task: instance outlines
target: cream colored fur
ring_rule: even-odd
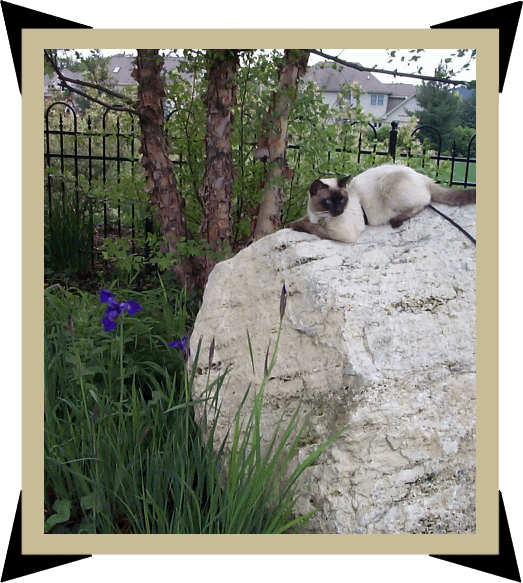
[[[360,234],[365,229],[365,224],[360,202],[356,196],[349,194],[347,205],[343,214],[337,217],[331,217],[328,212],[318,213],[313,212],[310,207],[310,200],[308,207],[308,218],[312,224],[318,224],[324,228],[329,234],[331,239],[349,243],[356,241]],[[337,183],[337,179],[321,179],[322,183],[328,186],[336,187]]]
[[[425,208],[431,201],[431,194],[429,190],[431,179],[418,173],[410,168],[398,165],[384,165],[367,170],[350,181],[346,189],[350,195],[357,197],[365,211],[369,225],[374,226],[388,223],[394,218],[404,213],[408,213],[413,216]]]

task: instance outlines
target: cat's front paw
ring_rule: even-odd
[[[403,223],[405,219],[395,218],[394,218],[390,220],[390,224],[392,228],[399,228]]]
[[[295,221],[288,224],[287,227],[299,232],[308,232],[305,221],[300,220],[296,221]]]

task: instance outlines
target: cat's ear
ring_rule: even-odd
[[[351,180],[351,176],[350,175],[343,178],[339,179],[338,180],[338,187],[343,189],[344,188],[349,184]]]
[[[326,188],[326,185],[319,179],[318,179],[314,181],[310,187],[309,191],[311,196],[315,196],[319,190]]]

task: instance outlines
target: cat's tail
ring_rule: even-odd
[[[431,201],[441,203],[452,206],[457,206],[471,204],[476,204],[476,189],[462,189],[446,188],[432,182],[429,186],[431,197]]]

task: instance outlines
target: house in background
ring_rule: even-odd
[[[123,88],[129,85],[136,85],[136,81],[131,76],[134,66],[134,57],[127,55],[111,57],[108,63],[108,70],[115,84],[112,88],[117,92],[121,92]],[[44,99],[52,98],[57,92],[63,92],[60,80],[55,72],[52,76],[44,75]],[[164,57],[164,63],[163,72],[166,73],[179,66],[181,59],[174,57]],[[84,73],[80,72],[73,72],[67,69],[63,69],[62,72],[65,77],[76,79],[82,79]],[[181,73],[182,77],[191,80],[191,76],[186,73]]]
[[[132,85],[136,85],[136,81],[131,75],[134,68],[134,59],[135,57],[127,55],[128,56],[115,56],[110,58],[109,65],[109,72],[116,81],[115,91],[121,91],[125,86]],[[167,73],[179,66],[183,59],[175,57],[168,57],[164,57],[163,73]],[[190,81],[192,80],[191,74],[185,73],[181,73],[182,77]]]
[[[337,107],[342,87],[356,82],[361,86],[362,92],[360,99],[360,105],[368,115],[374,118],[378,127],[384,124],[388,124],[394,120],[401,124],[409,121],[410,117],[407,111],[414,112],[421,109],[415,98],[416,86],[402,83],[382,83],[371,72],[364,72],[348,67],[333,66],[326,62],[321,62],[310,67],[304,77],[304,82],[313,81],[322,93],[324,103],[332,107]],[[356,105],[356,98],[351,95],[348,99],[351,104]]]
[[[64,93],[60,80],[55,72],[50,76],[44,73],[44,101],[53,97],[58,93]],[[65,68],[61,70],[63,75],[69,78],[76,79],[81,79],[83,75],[81,72],[73,72]]]

